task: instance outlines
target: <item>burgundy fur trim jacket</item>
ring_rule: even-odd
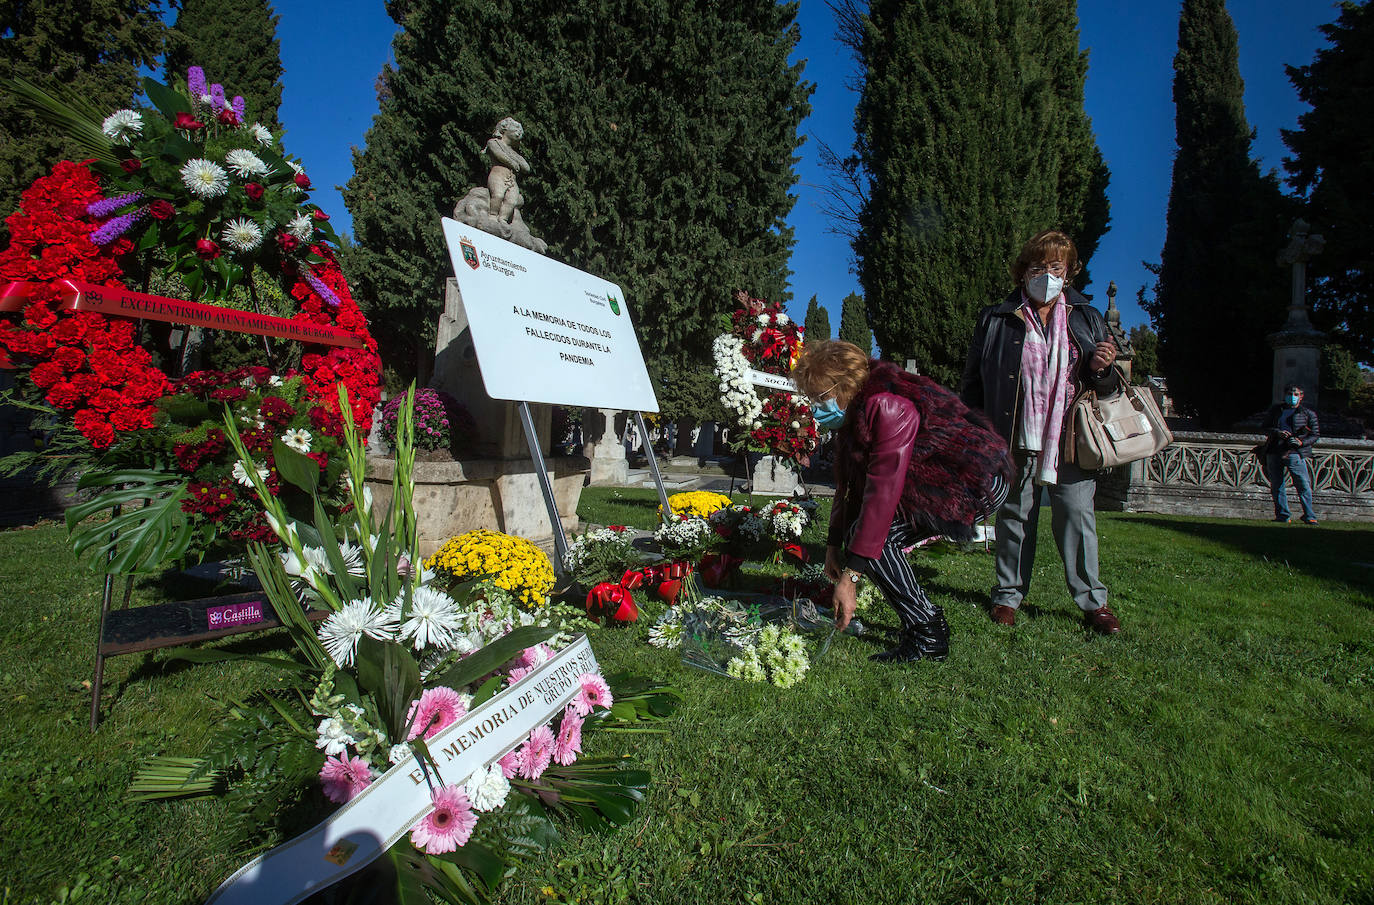
[[[909,374],[888,362],[872,360],[867,381],[846,409],[846,420],[837,435],[836,490],[827,542],[840,549],[853,529],[847,548],[850,554],[870,559],[878,558],[897,511],[913,525],[929,534],[964,540],[971,538],[973,524],[989,514],[995,474],[1010,479],[1011,463],[1006,444],[981,413],[968,409],[954,394],[928,378]]]

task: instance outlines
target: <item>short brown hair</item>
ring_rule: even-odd
[[[1047,229],[1038,233],[1025,243],[1011,267],[1011,275],[1017,284],[1022,283],[1028,270],[1031,265],[1047,261],[1062,260],[1066,266],[1066,282],[1070,282],[1082,269],[1073,240],[1064,232],[1053,229]]]
[[[869,358],[857,345],[841,340],[824,340],[805,345],[799,358],[791,373],[793,381],[804,395],[815,398],[830,391],[833,387],[836,395],[849,399],[856,395],[868,376]]]

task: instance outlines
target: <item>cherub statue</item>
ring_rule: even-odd
[[[516,179],[516,172],[530,172],[530,166],[513,144],[523,138],[523,126],[512,117],[505,117],[496,125],[493,136],[486,144],[486,152],[492,163],[488,177],[489,211],[503,222],[511,223],[523,201]]]
[[[514,146],[523,136],[523,126],[512,117],[505,117],[497,124],[485,146],[485,151],[491,163],[486,187],[474,186],[454,207],[454,218],[460,221],[543,254],[548,247],[544,241],[533,236],[523,220],[520,211],[523,200],[515,174],[530,171],[530,165]]]

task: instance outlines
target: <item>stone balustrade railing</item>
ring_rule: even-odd
[[[1262,463],[1250,450],[1264,439],[1261,435],[1189,432],[1177,432],[1174,443],[1151,458],[1118,469],[1099,481],[1098,504],[1103,509],[1244,518],[1272,518],[1272,499]],[[1314,509],[1319,520],[1346,521],[1374,521],[1374,441],[1322,438],[1314,448],[1309,464],[1313,485]],[[1293,512],[1300,512],[1290,481],[1288,488]]]

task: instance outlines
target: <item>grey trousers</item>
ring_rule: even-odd
[[[1086,613],[1107,604],[1107,590],[1099,578],[1098,544],[1094,509],[1095,479],[1075,465],[1064,464],[1059,467],[1059,484],[1047,486],[1052,514],[1053,535],[1063,562],[1067,585],[1077,606]],[[1035,453],[1014,452],[1016,469],[1007,498],[999,511],[995,528],[996,546],[996,582],[991,592],[991,604],[1018,608],[1029,589],[1036,552],[1041,489],[1033,480],[1038,458]]]

